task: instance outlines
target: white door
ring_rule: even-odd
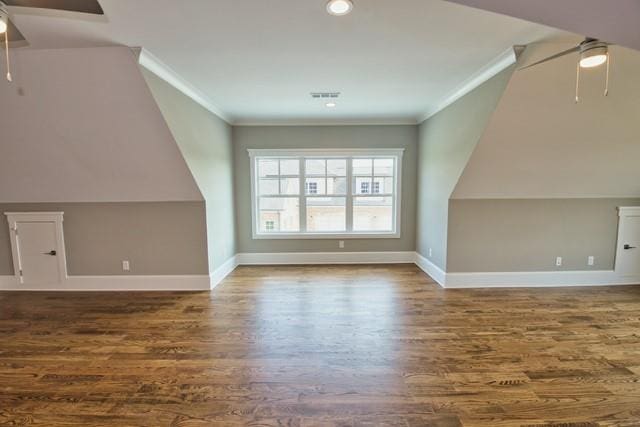
[[[625,276],[635,276],[640,277],[640,216],[620,216],[619,234],[616,263],[616,273]]]
[[[60,278],[59,262],[57,258],[59,249],[57,246],[56,229],[56,222],[17,222],[17,247],[19,260],[18,260],[21,270],[21,283],[31,285],[60,283]]]
[[[19,283],[27,288],[32,285],[36,289],[46,289],[62,283],[66,278],[66,261],[62,226],[63,212],[19,212],[17,213],[5,213],[8,220],[11,236],[11,242],[14,270]]]

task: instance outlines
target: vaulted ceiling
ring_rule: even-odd
[[[193,0],[179,2],[166,0],[100,0],[106,14],[105,19],[70,13],[13,8],[14,20],[32,45],[27,49],[119,45],[145,48],[202,93],[231,121],[239,123],[280,122],[316,123],[335,122],[415,122],[458,88],[463,82],[514,44],[526,44],[558,35],[555,30],[536,24],[439,0],[356,0],[354,12],[344,17],[332,17],[325,12],[325,0],[241,0],[229,1]],[[336,108],[330,109],[308,95],[314,91],[336,91],[341,93]]]

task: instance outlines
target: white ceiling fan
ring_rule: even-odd
[[[604,96],[608,96],[609,90],[610,55],[609,48],[612,44],[593,38],[588,37],[578,45],[570,49],[563,51],[519,69],[521,71],[564,56],[575,53],[579,53],[580,57],[577,64],[576,79],[576,88],[575,101],[577,104],[580,100],[579,95],[580,69],[584,68],[594,68],[602,65],[606,63],[606,78]]]
[[[13,11],[12,7],[22,7],[48,9],[60,10],[100,15],[104,15],[104,11],[97,0],[0,0],[0,34],[4,39],[4,43],[6,51],[7,72],[6,76],[8,81],[12,81],[9,58],[9,42],[25,41],[25,38],[10,19]],[[14,12],[19,13],[19,9]]]

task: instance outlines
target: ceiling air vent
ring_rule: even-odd
[[[317,99],[334,99],[339,97],[340,96],[340,92],[311,92],[310,94],[312,98]]]

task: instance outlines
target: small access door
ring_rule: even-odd
[[[640,278],[640,207],[619,208],[620,221],[619,226],[618,242],[615,271],[619,275],[625,277],[631,276]]]
[[[7,213],[11,236],[11,241],[15,274],[20,284],[29,285],[59,285],[66,277],[66,265],[62,227],[62,213],[34,213]]]

